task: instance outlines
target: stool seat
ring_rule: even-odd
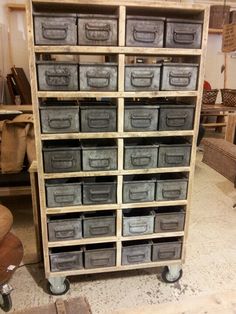
[[[13,217],[9,209],[6,207],[2,205],[0,205],[0,241],[8,234],[12,226],[13,222]]]

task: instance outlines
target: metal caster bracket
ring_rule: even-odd
[[[173,265],[167,266],[169,271],[168,272],[166,275],[167,280],[171,282],[173,282],[179,279],[181,275],[182,265],[180,264],[177,264]]]

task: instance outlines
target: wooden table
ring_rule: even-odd
[[[222,104],[218,104],[214,105],[203,104],[201,110],[201,121],[202,125],[206,128],[215,128],[215,132],[221,133],[223,129],[227,124],[225,120],[225,117],[227,117],[229,113],[236,112],[236,105],[235,107],[231,107],[223,106]],[[216,122],[207,122],[207,117],[216,117]]]

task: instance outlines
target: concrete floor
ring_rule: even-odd
[[[71,278],[71,289],[63,298],[76,297],[80,295],[86,296],[95,314],[104,313],[111,313],[121,309],[175,301],[180,300],[187,296],[195,296],[226,292],[235,289],[236,281],[236,230],[235,226],[236,220],[236,208],[232,208],[236,201],[236,194],[232,183],[201,162],[202,155],[198,152],[195,178],[194,191],[192,201],[192,207],[186,261],[183,267],[183,277],[179,282],[170,285],[160,282],[160,269],[152,269],[75,277]],[[18,310],[35,306],[47,304],[57,299],[44,293],[45,285],[44,274],[41,264],[19,268],[10,282],[15,289],[12,293],[13,308]],[[15,225],[16,234],[21,228],[21,239],[25,239],[24,232],[29,241],[32,230],[28,219],[24,219],[20,228]]]

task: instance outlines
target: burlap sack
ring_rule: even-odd
[[[34,141],[33,122],[33,118],[31,114],[23,114],[18,116],[11,121],[5,120],[1,125],[2,129],[1,148],[1,169],[2,173],[16,173],[21,171],[23,167],[24,158],[27,151],[28,158],[30,163],[35,159],[35,148]]]
[[[12,226],[13,222],[13,217],[9,209],[2,205],[0,205],[0,242],[10,230]]]

